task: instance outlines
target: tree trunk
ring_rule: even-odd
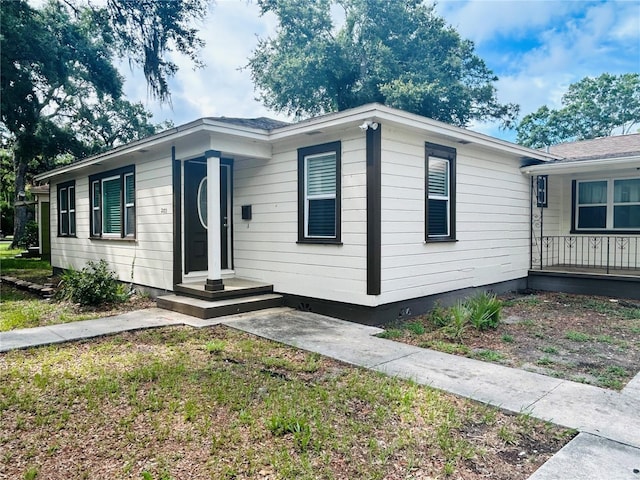
[[[23,158],[18,149],[14,158],[15,170],[15,177],[14,218],[14,225],[13,240],[10,249],[18,248],[19,241],[24,234],[25,228],[28,218],[28,208],[25,202],[27,165],[28,160]]]

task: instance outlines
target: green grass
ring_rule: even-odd
[[[71,322],[97,318],[118,313],[109,306],[106,306],[102,309],[91,308],[83,309],[67,302],[58,302],[42,299],[35,295],[8,285],[3,284],[0,296],[0,331],[5,331]],[[51,267],[48,262],[37,259],[19,259],[13,258],[22,250],[8,250],[8,242],[0,242],[0,267],[2,274],[42,284],[51,282]],[[143,308],[148,305],[137,303]],[[126,310],[127,306],[123,304],[123,309]]]
[[[585,333],[576,331],[575,331],[570,330],[565,333],[565,338],[572,341],[577,342],[588,342],[592,340],[591,336]]]
[[[526,478],[536,466],[506,465],[492,439],[501,427],[509,429],[509,442],[529,441],[533,434],[542,445],[555,440],[543,422],[522,428],[514,417],[488,407],[409,382],[353,367],[220,326],[198,330],[176,327],[128,333],[87,342],[10,352],[0,357],[0,414],[3,423],[1,469],[11,479],[35,474],[39,478],[54,478],[60,470],[70,478],[261,478],[267,475],[281,479],[350,478],[442,478],[446,473],[463,479],[473,468],[475,459],[482,459],[482,465],[494,465],[511,478]],[[488,433],[480,436],[465,434],[479,429]],[[212,352],[208,345],[225,346]]]
[[[52,274],[51,264],[47,261],[36,258],[15,258],[16,255],[20,254],[23,250],[9,250],[10,243],[6,242],[0,242],[0,271],[3,276],[13,276],[25,280],[45,283]]]
[[[495,362],[499,362],[505,359],[505,355],[500,352],[494,350],[488,349],[484,349],[474,353],[473,357],[486,361]]]
[[[596,376],[600,386],[613,389],[619,390],[623,387],[624,381],[629,377],[629,373],[623,368],[618,366],[613,365],[591,373]]]
[[[388,339],[397,339],[403,336],[403,332],[401,329],[397,328],[390,328],[377,335],[379,338]]]
[[[558,349],[556,347],[552,346],[544,346],[539,349],[544,353],[551,354],[556,354],[558,353]]]
[[[78,321],[96,318],[104,316],[104,312],[98,311],[79,311],[75,306],[68,303],[61,303],[44,300],[36,296],[3,284],[0,302],[0,331],[5,331]]]

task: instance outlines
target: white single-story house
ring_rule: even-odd
[[[533,150],[376,103],[291,124],[265,119],[203,118],[40,175],[35,180],[51,185],[51,261],[54,269],[82,268],[88,260],[105,259],[120,280],[147,288],[159,295],[159,305],[205,317],[215,315],[205,302],[227,302],[221,312],[243,311],[231,297],[265,294],[263,306],[280,303],[375,325],[427,310],[437,298],[443,301],[479,288],[501,291],[527,288],[534,272],[538,281],[548,267],[566,262],[560,257],[540,263],[540,250],[549,237],[620,237],[636,246],[625,271],[594,276],[620,279],[616,292],[640,291],[638,239],[640,235],[640,146],[632,156],[569,161],[562,152]],[[572,278],[590,273],[571,272]]]

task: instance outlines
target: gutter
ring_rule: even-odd
[[[625,157],[606,158],[586,160],[564,161],[525,166],[520,168],[522,173],[531,175],[540,174],[545,174],[582,173],[606,170],[617,170],[634,168],[640,172],[640,155],[634,155]]]
[[[56,176],[72,172],[118,156],[134,153],[164,143],[172,142],[186,136],[191,133],[204,132],[233,136],[260,142],[272,142],[289,139],[301,135],[314,135],[330,129],[343,129],[353,121],[354,127],[367,120],[392,123],[424,133],[444,137],[455,143],[466,145],[471,144],[516,155],[526,162],[547,162],[557,160],[557,156],[524,147],[483,134],[382,105],[374,103],[339,112],[335,112],[271,130],[262,130],[214,120],[210,118],[203,118],[115,148],[111,150],[35,176],[34,181],[41,182]]]
[[[113,157],[139,152],[162,143],[175,141],[191,133],[207,132],[231,135],[259,141],[268,141],[268,134],[263,130],[250,128],[217,121],[206,118],[203,118],[169,129],[154,135],[119,146],[105,152],[82,159],[69,165],[63,166],[35,176],[34,181],[40,182],[56,176],[72,172],[108,160]]]

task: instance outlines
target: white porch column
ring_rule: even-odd
[[[214,151],[206,151],[205,155],[207,159],[207,231],[208,274],[204,290],[211,291],[223,290],[224,287],[221,276],[221,248],[220,227],[221,223],[220,214],[220,152]]]

